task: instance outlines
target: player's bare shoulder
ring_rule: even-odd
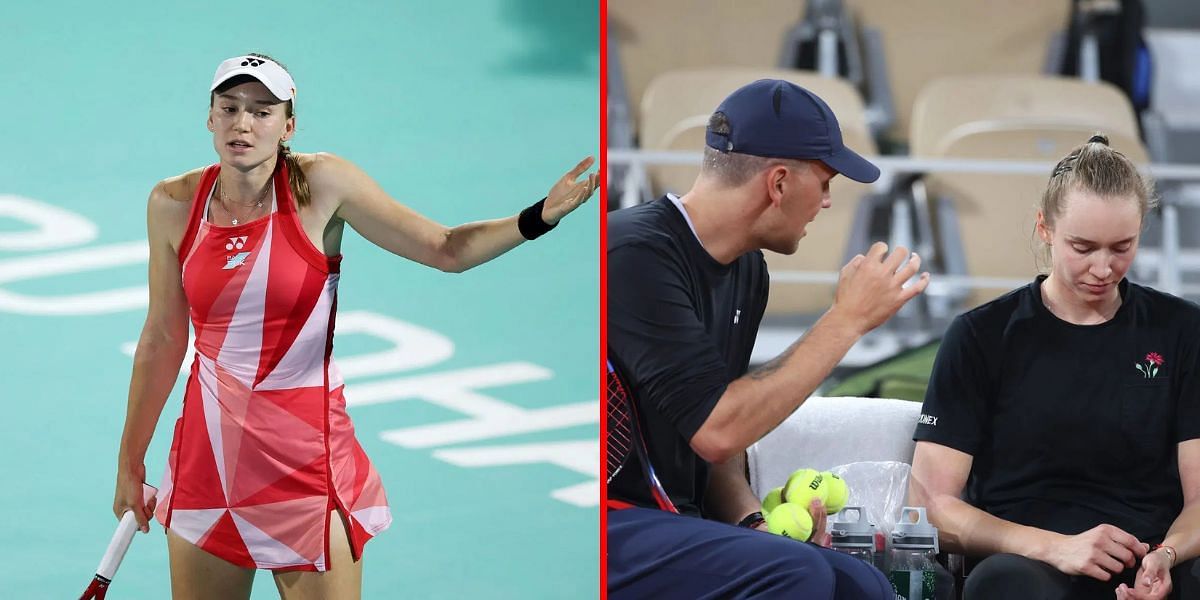
[[[346,193],[353,166],[346,160],[327,152],[295,153],[293,155],[303,171],[308,184],[312,203],[323,214],[334,215]]]
[[[349,162],[339,156],[326,152],[318,152],[314,153],[293,154],[304,172],[310,186],[323,191],[329,191],[343,181],[347,171],[351,166]]]
[[[168,210],[181,208],[186,212],[200,182],[204,169],[199,168],[161,180],[153,188],[150,198],[151,205],[160,204],[162,209]]]
[[[199,168],[163,180],[157,183],[152,190],[148,202],[148,227],[152,236],[160,235],[165,237],[175,249],[181,240],[187,225],[193,196],[200,183],[204,168]]]

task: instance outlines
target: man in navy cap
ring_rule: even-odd
[[[839,174],[867,184],[878,178],[879,169],[844,145],[836,117],[820,98],[799,86],[780,80],[760,80],[738,89],[722,102],[708,123],[703,164],[692,190],[608,215],[608,352],[611,361],[624,367],[627,386],[633,390],[649,460],[677,513],[659,508],[637,460],[628,461],[608,485],[608,588],[611,598],[673,597],[704,598],[791,595],[816,598],[893,598],[885,576],[866,563],[818,546],[826,538],[824,508],[817,501],[809,508],[814,517],[814,545],[767,534],[745,475],[745,450],[797,409],[863,334],[879,326],[928,285],[928,274],[905,286],[919,271],[920,258],[899,247],[892,253],[880,242],[842,268],[833,305],[804,336],[775,359],[748,373],[749,357],[767,301],[768,278],[761,249],[791,255],[821,209],[830,205],[829,182]]]

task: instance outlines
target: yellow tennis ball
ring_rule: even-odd
[[[778,487],[771,490],[763,500],[762,503],[762,511],[764,514],[769,513],[782,503],[782,487]]]
[[[791,503],[781,503],[765,517],[770,532],[800,541],[807,541],[811,535],[813,527],[813,522],[811,516],[805,507]]]
[[[794,471],[788,478],[783,487],[782,498],[784,502],[789,502],[789,492],[799,488],[801,482],[807,483],[818,472],[813,469],[804,468]]]
[[[784,502],[799,504],[806,507],[810,505],[813,499],[818,499],[823,503],[827,501],[828,488],[825,484],[823,475],[812,469],[801,469],[794,472],[789,478],[784,488],[782,498]]]
[[[844,508],[848,499],[849,493],[848,487],[844,479],[830,472],[827,471],[820,474],[824,477],[824,483],[827,488],[827,497],[825,503],[827,514],[835,514]]]

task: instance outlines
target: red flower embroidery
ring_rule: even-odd
[[[1163,357],[1156,352],[1149,352],[1144,359],[1146,364],[1135,364],[1135,368],[1142,374],[1144,378],[1152,378],[1156,377],[1159,371],[1159,366],[1163,365],[1165,361]]]

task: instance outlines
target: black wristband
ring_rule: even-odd
[[[758,511],[751,513],[742,519],[737,525],[738,527],[751,528],[755,528],[766,520],[765,519],[762,513]]]
[[[518,218],[518,228],[523,237],[529,240],[533,240],[548,232],[554,228],[557,224],[553,225],[548,224],[543,220],[541,215],[546,198],[544,198],[534,204],[521,211]]]

